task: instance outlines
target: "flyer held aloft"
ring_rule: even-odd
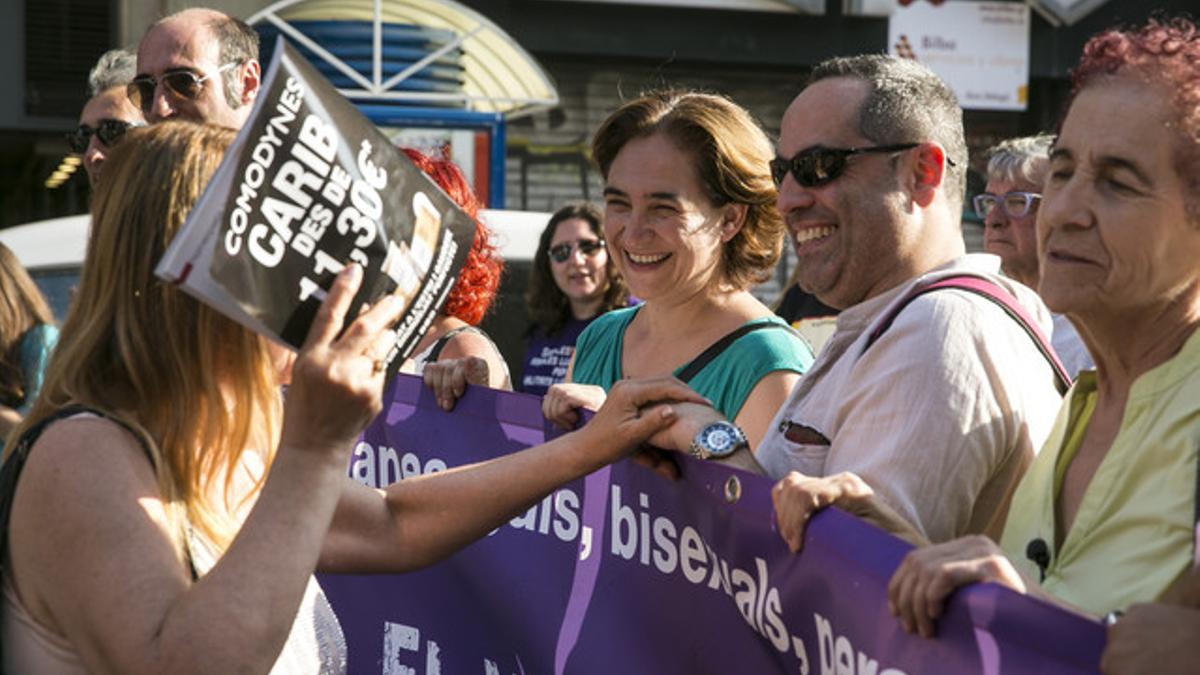
[[[364,302],[371,303],[388,294],[402,295],[407,307],[398,324],[396,345],[388,360],[397,364],[410,355],[453,285],[474,237],[475,225],[448,197],[297,52],[280,39],[251,114],[203,194],[156,268],[156,274],[253,330],[297,349],[303,342],[327,289],[343,266],[354,261],[364,266],[364,281],[346,321],[354,319]]]

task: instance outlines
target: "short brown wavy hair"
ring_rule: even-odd
[[[593,140],[593,156],[602,176],[607,177],[612,164],[621,149],[630,141],[663,132],[679,149],[692,154],[704,190],[713,205],[722,206],[732,203],[745,204],[748,208],[744,226],[722,249],[722,269],[725,282],[743,290],[768,278],[779,259],[785,234],[785,226],[775,206],[777,192],[769,171],[769,162],[774,156],[773,146],[761,128],[745,109],[723,96],[692,91],[669,91],[649,93],[620,107],[601,124]]]

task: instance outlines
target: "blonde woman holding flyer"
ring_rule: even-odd
[[[395,299],[381,301],[342,330],[343,319],[363,274],[352,264],[333,283],[293,367],[285,403],[278,386],[288,379],[280,349],[153,276],[155,264],[215,169],[235,133],[227,129],[170,121],[131,132],[105,163],[105,180],[93,203],[91,239],[77,297],[38,401],[13,438],[0,479],[0,522],[4,527],[3,661],[6,672],[35,673],[344,673],[345,647],[337,623],[312,576],[314,571],[406,571],[430,564],[496,527],[560,484],[621,457],[674,419],[672,408],[650,401],[700,400],[685,387],[666,378],[617,386],[588,428],[514,455],[372,490],[347,479],[346,468],[354,438],[379,411],[383,374],[377,365],[395,338],[387,328],[403,310]]]

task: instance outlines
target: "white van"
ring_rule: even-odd
[[[524,301],[533,259],[539,238],[551,214],[540,212],[484,209],[480,216],[496,234],[506,268],[498,297],[482,326],[500,347],[515,377],[519,374],[524,354],[524,338],[528,322]],[[89,216],[85,214],[35,222],[0,230],[0,241],[12,249],[45,294],[60,322],[64,317],[71,298],[71,289],[77,284],[86,249]]]

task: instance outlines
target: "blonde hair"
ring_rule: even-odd
[[[46,374],[41,397],[16,433],[20,433],[68,404],[77,403],[101,410],[127,423],[138,432],[154,463],[161,496],[176,519],[182,518],[223,551],[240,527],[229,497],[234,475],[248,447],[258,443],[269,454],[274,449],[281,412],[281,398],[264,340],[153,275],[155,266],[214,172],[235,134],[231,129],[170,120],[151,127],[131,130],[105,162],[105,181],[94,198],[90,238],[77,296],[63,326],[56,354]]]

